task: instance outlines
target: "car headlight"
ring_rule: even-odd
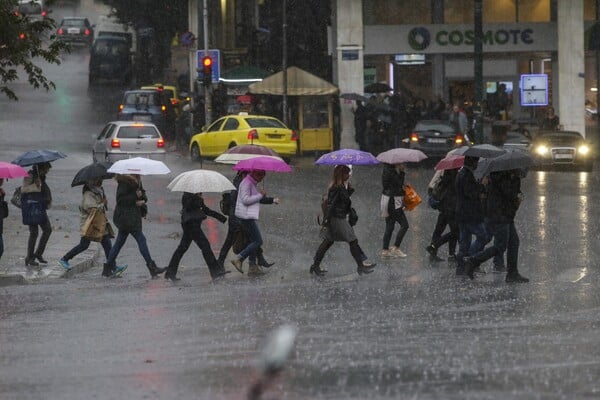
[[[579,146],[578,150],[578,154],[585,155],[586,155],[590,152],[590,148],[586,145],[585,144],[580,146]]]
[[[544,145],[538,145],[535,149],[535,153],[542,156],[546,155],[549,151],[548,147]]]

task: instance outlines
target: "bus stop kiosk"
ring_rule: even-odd
[[[296,97],[296,103],[292,106],[297,107],[299,134],[299,150],[301,154],[308,151],[332,151],[334,146],[333,137],[334,126],[332,96],[337,96],[339,92],[338,87],[316,76],[296,67],[288,67],[287,72],[287,95]],[[283,72],[279,72],[266,78],[262,81],[249,85],[249,92],[253,94],[272,95],[280,96],[284,95],[283,78]]]

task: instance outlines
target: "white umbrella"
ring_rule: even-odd
[[[214,159],[215,162],[225,164],[236,164],[240,161],[249,159],[257,157],[265,157],[272,158],[284,162],[282,158],[275,156],[267,156],[259,154],[247,154],[239,153],[235,154],[231,153],[223,153]]]
[[[389,164],[396,164],[408,162],[419,162],[427,158],[427,155],[420,151],[421,150],[402,148],[394,148],[379,154],[376,158],[381,162]]]
[[[163,162],[142,157],[135,157],[116,161],[108,170],[109,173],[124,174],[151,175],[162,175],[170,173],[170,170]]]
[[[171,181],[167,187],[172,191],[177,191],[193,193],[205,193],[209,192],[220,193],[236,189],[230,180],[220,173],[212,170],[202,170],[198,169],[184,172],[180,174]]]

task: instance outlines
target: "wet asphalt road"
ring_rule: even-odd
[[[520,285],[505,285],[502,274],[479,274],[474,281],[456,278],[448,263],[430,264],[425,252],[437,214],[424,204],[408,214],[410,229],[401,247],[409,256],[400,261],[377,261],[384,225],[378,216],[380,167],[355,168],[353,178],[357,191],[353,199],[360,218],[356,231],[362,247],[378,265],[374,274],[359,277],[346,245],[336,244],[323,260],[329,276],[322,280],[311,279],[307,271],[319,242],[316,221],[321,195],[325,192],[330,169],[313,166],[310,158],[296,160],[293,174],[267,174],[265,190],[282,198],[282,205],[262,207],[261,222],[267,257],[276,263],[265,277],[253,280],[234,271],[223,282],[212,284],[198,248],[192,246],[183,260],[176,285],[162,279],[150,280],[132,239],[128,240],[118,260],[131,266],[120,280],[101,279],[98,267],[76,277],[32,285],[0,287],[0,399],[241,399],[257,374],[256,367],[263,338],[280,323],[293,323],[299,327],[296,349],[285,371],[267,397],[286,399],[588,399],[600,397],[599,280],[599,170],[591,174],[574,172],[531,172],[523,182],[525,200],[517,216],[517,228],[521,236],[520,270],[532,283]],[[66,152],[70,158],[56,162],[48,178],[57,204],[51,215],[59,225],[78,224],[79,190],[68,187],[76,170],[91,161],[91,137],[114,115],[121,88],[103,87],[94,92],[87,92],[86,53],[80,51],[65,57],[62,69],[49,68],[59,87],[55,93],[33,92],[23,85],[17,87],[21,102],[15,104],[0,98],[0,160],[10,160],[31,147],[52,147]],[[144,227],[153,256],[159,265],[166,265],[178,241],[179,195],[167,191],[166,185],[177,173],[199,166],[173,153],[167,160],[173,174],[143,179],[150,198],[150,213]],[[433,170],[426,166],[410,169],[407,178],[423,196]],[[225,235],[225,226],[209,218],[204,227],[216,253]],[[203,166],[233,176],[230,167],[208,162]],[[110,180],[104,185],[113,205],[116,185]],[[207,194],[207,203],[216,209],[219,197]],[[49,245],[68,239],[54,232]]]

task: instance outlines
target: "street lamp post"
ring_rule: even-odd
[[[282,59],[283,57],[282,64],[283,74],[282,78],[283,90],[282,109],[283,115],[283,121],[286,126],[288,125],[288,103],[287,70],[287,4],[287,0],[283,0],[282,19],[283,19],[282,34],[283,38],[282,39]]]

